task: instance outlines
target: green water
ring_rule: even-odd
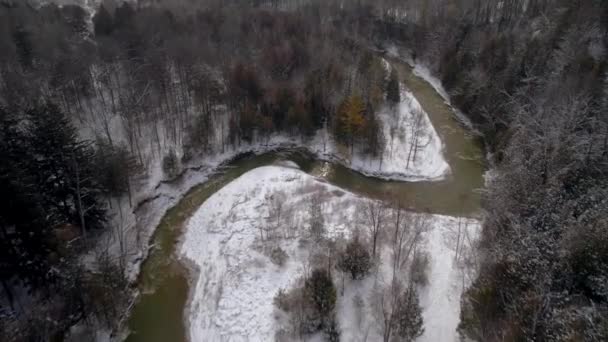
[[[309,154],[301,150],[281,151],[254,156],[243,156],[231,162],[219,173],[213,176],[206,182],[191,189],[179,203],[168,211],[157,228],[152,243],[154,247],[143,265],[138,285],[142,294],[134,307],[128,322],[129,333],[126,342],[183,342],[187,341],[184,313],[188,296],[188,282],[186,269],[176,258],[176,247],[185,222],[205,200],[228,183],[251,169],[271,164],[278,160],[288,159],[297,163],[303,171],[316,175],[323,173],[325,179],[336,186],[370,197],[379,198],[388,192],[393,196],[398,196],[415,210],[448,215],[471,216],[478,213],[480,197],[478,190],[483,187],[483,151],[479,143],[456,119],[451,109],[428,83],[414,75],[410,67],[397,61],[390,61],[398,70],[403,81],[429,115],[431,121],[445,145],[444,155],[453,172],[445,180],[434,182],[394,182],[364,176],[343,166],[316,160]]]

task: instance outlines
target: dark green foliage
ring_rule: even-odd
[[[417,337],[421,336],[424,331],[422,314],[422,310],[419,304],[418,295],[414,285],[410,285],[399,297],[395,313],[395,334],[400,337],[400,340],[408,342],[415,341]]]
[[[326,325],[323,330],[324,334],[326,337],[327,341],[332,342],[339,342],[340,340],[340,330],[337,321],[333,316]]]
[[[389,103],[394,106],[401,101],[400,92],[399,81],[397,71],[393,68],[390,75],[389,80],[387,85],[386,98]]]
[[[105,208],[99,201],[99,196],[103,190],[97,182],[93,151],[88,143],[77,139],[74,129],[59,109],[54,104],[43,104],[32,108],[22,115],[0,110],[2,125],[0,135],[0,184],[3,194],[0,209],[0,232],[2,244],[0,262],[2,282],[6,282],[15,276],[33,288],[46,287],[56,278],[57,264],[52,269],[54,263],[51,254],[57,252],[60,241],[56,240],[55,229],[72,226],[84,233],[89,229],[102,227],[105,220]]]
[[[427,272],[429,267],[430,259],[429,255],[425,252],[416,251],[413,258],[410,268],[411,281],[415,284],[419,286],[426,286],[428,283],[428,279]]]
[[[283,266],[287,260],[289,256],[288,255],[283,249],[279,247],[274,247],[270,252],[270,258],[273,263],[278,266]]]
[[[18,55],[18,59],[21,64],[22,68],[28,68],[32,67],[33,63],[33,48],[31,38],[31,34],[28,29],[21,25],[17,27],[13,33],[13,38],[16,49]]]
[[[88,14],[82,7],[74,5],[66,5],[61,7],[61,12],[65,18],[66,22],[72,28],[72,33],[84,35],[87,34],[88,27],[87,26],[87,18]]]
[[[311,274],[310,277],[306,279],[304,288],[308,297],[310,298],[316,310],[321,317],[328,318],[333,311],[335,307],[337,296],[336,290],[330,275],[326,270],[320,269],[314,269]]]
[[[105,196],[120,196],[126,194],[130,189],[130,181],[141,173],[141,168],[137,161],[124,146],[113,146],[101,141],[98,144],[95,156],[96,162],[97,178],[104,191]]]
[[[112,17],[105,7],[102,4],[93,17],[94,30],[96,35],[99,36],[110,35],[114,28],[114,22]]]
[[[376,114],[372,111],[368,110],[367,124],[365,125],[362,133],[363,137],[363,147],[362,151],[374,157],[380,157],[384,151],[386,143],[384,133],[382,128],[382,124]]]
[[[288,291],[281,290],[274,299],[274,304],[276,307],[290,315],[294,334],[298,335],[311,334],[322,331],[330,341],[339,341],[340,332],[335,315],[335,308],[337,297],[337,293],[330,274],[325,269],[314,269],[309,277],[304,280],[304,284],[299,284]]]
[[[65,115],[52,103],[35,107],[27,112],[27,116],[31,124],[30,133],[29,150],[35,162],[31,165],[31,172],[35,174],[40,191],[45,195],[44,200],[47,208],[54,208],[49,212],[52,222],[59,224],[66,222],[78,222],[82,229],[99,227],[104,219],[105,213],[103,207],[98,201],[98,197],[103,190],[97,181],[97,174],[93,163],[94,159],[94,152],[90,142],[78,140],[75,130]],[[84,213],[84,223],[77,221],[81,211]],[[80,195],[82,204],[76,199]]]
[[[179,172],[180,168],[180,164],[177,155],[172,148],[164,157],[162,163],[162,168],[165,175],[169,178],[173,178],[177,176]]]
[[[344,251],[341,252],[338,256],[337,267],[343,272],[350,273],[352,279],[359,279],[365,277],[368,273],[372,265],[372,260],[367,248],[360,242],[358,238],[353,238],[347,245]]]

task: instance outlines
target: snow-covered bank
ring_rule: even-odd
[[[460,110],[452,105],[449,93],[447,91],[444,87],[441,81],[437,76],[433,74],[428,65],[422,61],[413,59],[411,53],[408,49],[401,48],[395,45],[391,45],[386,49],[388,56],[406,63],[411,67],[414,75],[422,79],[434,88],[434,90],[441,96],[444,101],[452,110],[459,121],[472,132],[479,135],[479,131],[475,129],[473,124],[469,118]]]
[[[184,234],[180,253],[197,267],[188,315],[189,333],[192,341],[215,340],[246,341],[272,341],[275,333],[281,327],[273,305],[273,299],[279,290],[289,288],[304,272],[314,244],[306,240],[309,202],[313,199],[321,201],[327,235],[331,237],[349,236],[359,224],[356,213],[357,204],[368,200],[338,188],[294,168],[270,166],[255,169],[241,176],[210,197],[191,218]],[[478,221],[437,215],[424,215],[429,223],[429,230],[425,233],[422,247],[428,251],[431,257],[428,286],[420,292],[426,331],[419,341],[457,341],[456,327],[459,320],[459,297],[468,281],[463,263],[456,258],[456,240],[472,243],[475,239],[479,225]],[[376,340],[381,337],[380,327],[372,314],[370,295],[373,289],[390,279],[384,266],[376,277],[369,275],[365,280],[349,282],[344,295],[338,297],[338,317],[343,341]],[[274,229],[276,237],[262,241],[258,236],[272,224],[272,202],[281,199],[283,211],[281,222]],[[289,255],[283,266],[274,265],[264,251],[277,245]],[[357,296],[363,299],[363,307],[355,308],[353,299]],[[391,254],[385,248],[384,261]]]
[[[450,168],[443,155],[443,145],[427,114],[423,109],[412,93],[402,87],[401,94],[402,101],[393,109],[386,107],[380,111],[379,116],[383,126],[386,144],[381,159],[371,160],[359,157],[353,159],[354,168],[364,169],[368,172],[376,164],[378,168],[375,172],[377,176],[409,181],[422,180],[438,180],[450,173]]]
[[[435,90],[446,102],[446,103],[451,105],[451,101],[448,93],[443,86],[441,81],[437,77],[433,75],[428,66],[419,62],[413,62],[413,64],[409,64],[413,67],[413,74],[423,79],[432,86]]]

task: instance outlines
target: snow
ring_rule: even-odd
[[[425,326],[425,332],[417,341],[422,342],[432,342],[436,341],[455,342],[460,341],[456,330],[460,321],[460,297],[466,287],[470,284],[474,274],[475,268],[467,268],[463,263],[472,259],[475,255],[466,255],[472,251],[471,247],[479,233],[480,225],[478,221],[466,219],[441,217],[443,219],[433,222],[433,228],[428,232],[427,239],[428,247],[431,257],[429,280],[429,285],[421,294],[421,304],[423,308],[423,315]],[[456,253],[459,223],[462,230],[460,239],[467,247],[457,257]]]
[[[314,243],[307,242],[308,203],[314,198],[323,200],[322,208],[328,237],[349,237],[357,223],[357,203],[369,200],[338,188],[297,169],[278,166],[267,166],[252,170],[230,183],[210,197],[189,220],[180,250],[181,256],[196,269],[191,290],[191,299],[187,315],[190,340],[268,341],[274,339],[274,334],[282,325],[273,305],[273,299],[280,289],[289,289],[304,273],[304,266],[315,247]],[[460,296],[469,279],[466,275],[464,263],[455,259],[455,245],[459,221],[468,242],[475,241],[479,224],[476,220],[437,215],[415,214],[422,215],[428,220],[430,229],[425,233],[423,246],[431,255],[428,285],[420,293],[426,332],[418,341],[457,341],[456,327],[459,321]],[[345,292],[339,296],[337,306],[340,327],[343,341],[362,341],[364,336],[371,341],[381,339],[381,330],[372,313],[371,293],[389,279],[390,267],[384,261],[377,274],[360,281],[346,281]],[[260,241],[260,230],[273,224],[269,203],[274,196],[281,196],[285,212],[274,237]],[[264,252],[265,248],[280,246],[290,256],[281,268],[272,263]],[[389,248],[383,248],[382,261],[390,258]],[[354,305],[354,299],[358,294],[363,305]],[[339,293],[341,283],[336,281]]]
[[[409,50],[400,48],[393,44],[388,46],[386,50],[388,55],[392,57],[400,60],[410,65],[413,69],[414,75],[422,79],[432,86],[437,93],[442,97],[444,101],[452,110],[457,118],[463,125],[476,134],[481,134],[474,127],[469,118],[457,108],[452,105],[449,94],[444,87],[440,79],[435,75],[433,73],[428,65],[418,59],[414,61]]]
[[[450,173],[450,168],[442,153],[443,148],[442,143],[429,118],[411,92],[402,88],[401,93],[402,100],[393,111],[387,106],[380,111],[379,116],[382,123],[386,143],[381,162],[377,157],[374,161],[367,157],[357,156],[352,162],[351,167],[361,170],[365,173],[392,179],[415,181],[420,180],[436,180],[441,179]],[[419,149],[414,159],[413,146],[413,129],[414,115],[416,111],[422,113],[421,130],[424,132],[419,139]],[[377,165],[377,169],[373,171],[373,165]],[[395,131],[391,137],[391,130]],[[407,159],[411,159],[410,164]]]
[[[449,96],[447,92],[444,88],[440,80],[432,74],[429,68],[424,64],[418,62],[414,64],[413,71],[415,75],[423,79],[432,86],[441,97],[449,104],[450,102]]]

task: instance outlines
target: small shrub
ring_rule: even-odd
[[[278,266],[283,266],[288,258],[288,255],[283,249],[279,247],[274,247],[270,252],[270,258],[273,263]]]
[[[343,272],[350,273],[353,280],[356,279],[362,278],[367,275],[372,265],[371,257],[366,247],[360,242],[358,238],[354,238],[349,242],[344,251],[340,252],[338,256],[337,268]]]
[[[327,321],[325,325],[324,326],[323,331],[327,341],[332,342],[339,342],[340,340],[340,330],[337,322],[335,318],[335,315],[332,315]]]
[[[325,269],[315,269],[309,278],[305,279],[304,284],[293,288],[287,291],[281,289],[274,298],[274,305],[288,315],[290,324],[294,335],[311,334],[319,332],[323,332],[329,341],[339,341],[339,329],[335,317],[335,308],[337,297],[337,293],[330,274]]]
[[[427,271],[429,267],[430,259],[428,253],[424,252],[418,252],[420,253],[415,253],[410,268],[410,276],[412,281],[417,285],[422,286],[426,286],[428,283],[428,278]]]
[[[288,312],[290,308],[289,295],[284,289],[280,289],[273,299],[273,304],[278,308],[283,311]]]
[[[163,158],[162,164],[162,168],[165,175],[169,178],[174,178],[179,172],[179,161],[177,156],[174,150],[170,150],[167,155]]]
[[[305,282],[305,289],[309,298],[314,304],[317,311],[321,317],[329,317],[329,315],[334,309],[337,297],[336,290],[331,277],[329,273],[322,269],[315,269],[309,278]]]

